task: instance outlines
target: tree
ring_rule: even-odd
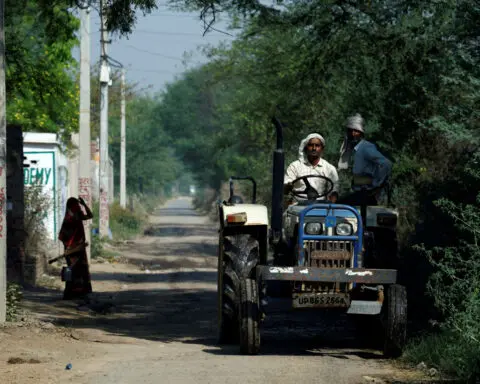
[[[153,98],[145,96],[137,96],[127,104],[126,154],[127,174],[127,189],[131,192],[138,192],[138,182],[140,177],[143,181],[144,190],[154,193],[163,194],[165,188],[178,178],[183,169],[181,164],[177,159],[170,139],[163,129],[161,122],[156,119],[154,112],[159,102]],[[110,118],[110,152],[114,161],[118,164],[120,157],[120,120],[118,115]],[[115,169],[115,177],[117,184],[119,179],[119,170]]]
[[[6,80],[7,92],[7,118],[9,123],[18,123],[26,130],[32,130],[44,132],[63,132],[64,139],[78,129],[78,87],[75,83],[76,64],[70,52],[77,41],[75,33],[79,26],[79,21],[65,10],[67,1],[57,2],[53,6],[42,0],[23,2],[7,0],[6,5],[9,10],[6,15],[6,38],[7,76]]]

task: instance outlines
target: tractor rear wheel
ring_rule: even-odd
[[[260,347],[260,331],[259,327],[260,317],[259,298],[257,285],[255,280],[248,278],[241,281],[240,286],[240,291],[241,293],[239,311],[240,335],[240,349],[241,353],[250,355],[254,354],[258,354]]]
[[[249,266],[256,264],[259,259],[259,243],[253,236],[246,234],[237,234],[220,238],[219,247],[219,252],[223,253],[219,256],[217,293],[218,305],[218,339],[219,343],[226,344],[237,343],[239,339],[239,320],[240,290],[240,281],[249,274]]]
[[[384,325],[384,343],[383,350],[384,356],[393,358],[398,357],[402,354],[406,341],[407,317],[407,296],[406,287],[395,284],[388,286],[384,305],[382,309],[382,318]]]

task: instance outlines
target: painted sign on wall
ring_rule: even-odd
[[[49,185],[52,175],[52,168],[39,168],[34,167],[30,168],[24,168],[24,184],[27,185],[39,184],[44,185]]]
[[[24,181],[25,189],[35,185],[40,185],[42,189],[42,193],[49,197],[50,205],[48,212],[43,212],[45,218],[44,223],[51,239],[56,241],[58,228],[57,205],[57,197],[55,192],[57,187],[55,156],[55,151],[46,151],[42,152],[38,151],[24,151],[25,160],[24,163],[30,166],[24,168]]]

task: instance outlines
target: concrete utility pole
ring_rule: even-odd
[[[4,15],[5,5],[4,0],[0,0],[0,323],[6,322],[6,301],[7,279],[6,269],[7,260],[6,237],[6,213],[5,209],[6,193],[6,105],[5,72],[5,45],[4,22]]]
[[[106,27],[106,19],[103,10],[104,4],[103,0],[100,1],[101,23],[101,63],[100,74],[101,102],[100,123],[100,175],[99,185],[100,189],[99,194],[100,213],[99,222],[99,233],[100,237],[108,236],[109,230],[109,195],[108,190],[109,186],[108,173],[109,162],[108,147],[108,109],[110,77],[110,69],[107,54],[108,34]]]
[[[126,102],[125,97],[125,69],[122,69],[121,80],[121,141],[120,164],[120,204],[122,208],[126,208],[126,127],[125,106]]]
[[[79,125],[79,168],[78,191],[79,197],[82,197],[88,206],[92,208],[91,177],[91,153],[90,110],[91,105],[90,86],[90,8],[86,5],[80,8],[81,25],[80,26],[80,102]],[[84,221],[86,240],[91,245],[91,220]],[[91,252],[90,247],[86,247],[87,259],[90,261]]]

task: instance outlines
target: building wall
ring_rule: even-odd
[[[42,212],[44,217],[44,221],[49,240],[56,243],[58,234],[64,215],[66,202],[70,191],[68,185],[69,161],[67,157],[63,152],[60,143],[57,139],[55,134],[43,133],[29,133],[24,134],[24,156],[27,167],[24,168],[24,187],[29,188],[35,185],[41,185],[42,191],[49,199],[50,207],[46,212]]]

